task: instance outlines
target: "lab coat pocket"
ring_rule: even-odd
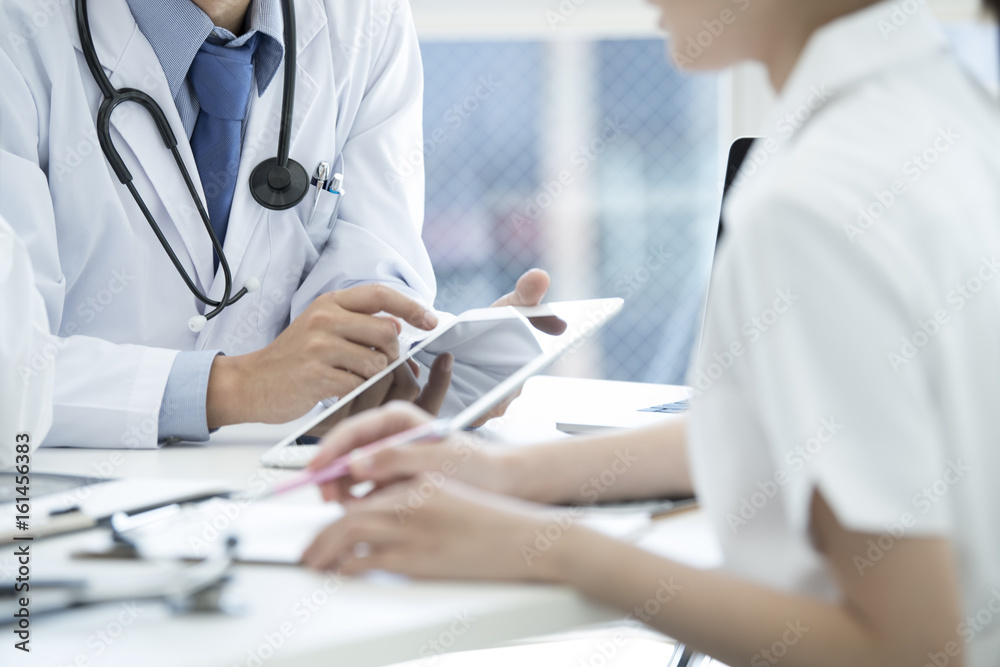
[[[306,230],[308,236],[316,251],[321,254],[336,225],[336,216],[338,215],[342,194],[324,190],[319,192],[319,198],[315,200],[315,193],[310,193],[311,200],[309,206],[315,205],[314,211],[307,217]]]

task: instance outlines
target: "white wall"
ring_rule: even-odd
[[[438,39],[503,38],[590,36],[648,36],[658,34],[655,24],[659,12],[645,0],[411,0],[418,29],[423,37]],[[944,20],[970,20],[978,16],[979,0],[929,0],[936,13]]]
[[[438,39],[553,39],[579,37],[608,37],[653,36],[659,34],[656,25],[658,11],[644,0],[411,0],[418,31],[422,37]]]

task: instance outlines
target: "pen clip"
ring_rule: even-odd
[[[330,168],[331,168],[329,163],[325,161],[321,161],[318,165],[314,176],[312,180],[311,184],[316,186],[318,191],[324,190],[329,182]]]
[[[317,167],[316,172],[311,184],[316,186],[313,204],[307,225],[307,227],[311,228],[317,209],[321,194],[326,187],[328,181],[330,169],[330,164],[325,161],[321,161]]]

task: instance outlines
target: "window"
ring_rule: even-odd
[[[766,114],[772,99],[761,74],[681,75],[666,60],[662,39],[653,31],[656,11],[640,0],[413,0],[425,69],[425,153],[427,200],[424,236],[438,275],[438,308],[454,312],[485,305],[511,288],[524,269],[540,265],[554,276],[550,300],[623,296],[626,308],[593,343],[563,360],[556,372],[622,380],[681,383],[690,355],[709,272],[721,194],[721,177],[732,126],[751,134]],[[933,0],[959,55],[989,90],[998,91],[1000,59],[995,28],[974,22],[979,1]]]
[[[565,359],[561,371],[581,376],[678,383],[683,379],[705,288],[719,210],[719,88],[717,76],[682,76],[667,62],[662,40],[652,37],[617,39],[543,39],[464,42],[423,40],[425,76],[425,160],[428,183],[424,237],[436,269],[439,287],[437,307],[454,312],[487,304],[507,290],[524,270],[537,265],[552,272],[554,300],[616,296],[626,298],[625,310],[594,343]]]

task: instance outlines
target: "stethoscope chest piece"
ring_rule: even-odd
[[[257,166],[253,171],[250,178],[250,191],[257,203],[270,210],[285,210],[300,203],[309,190],[310,179],[305,169],[296,161],[290,159],[284,167],[277,158],[270,158]]]

